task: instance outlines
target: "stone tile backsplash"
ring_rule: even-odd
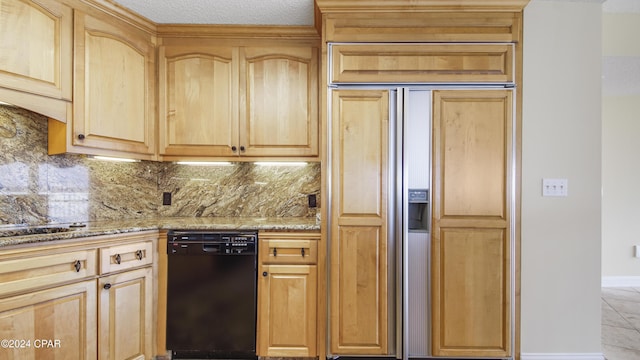
[[[320,193],[320,163],[310,163],[304,167],[282,166],[259,166],[252,163],[234,163],[230,166],[191,166],[165,162],[142,161],[135,163],[117,163],[101,161],[82,155],[68,154],[47,156],[47,118],[20,108],[0,105],[0,225],[61,223],[161,217],[194,217],[229,216],[264,217],[315,217],[316,209],[308,208],[307,195]],[[171,193],[172,205],[162,205],[162,195],[165,191]]]

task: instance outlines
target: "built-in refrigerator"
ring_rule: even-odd
[[[486,93],[503,93],[515,90],[503,85],[414,85],[402,86],[349,84],[332,86],[329,91],[355,90],[363,92],[381,90],[388,92],[389,104],[389,153],[387,190],[388,197],[387,228],[387,241],[388,291],[386,300],[387,310],[388,356],[394,356],[398,359],[417,359],[447,357],[433,354],[432,333],[433,320],[432,255],[432,212],[435,193],[432,186],[433,178],[434,127],[433,120],[438,94],[480,90]],[[513,333],[513,312],[514,296],[512,284],[505,284],[506,294],[505,302],[508,314],[501,315],[506,321],[505,332]],[[513,263],[505,264],[505,278],[513,279]],[[510,224],[508,239],[513,242],[513,224]],[[513,348],[513,336],[504,336],[511,343],[504,348]],[[510,112],[514,108],[500,104],[500,108]],[[503,251],[513,252],[513,244],[509,244]],[[504,256],[505,260],[514,258],[513,253]],[[463,103],[473,102],[461,96]],[[482,358],[506,358],[490,355]],[[505,133],[511,129],[510,125],[504,128]],[[503,97],[496,97],[496,102],[502,101]],[[329,352],[330,356],[343,356]],[[503,163],[508,164],[510,160],[505,158]],[[514,170],[510,168],[505,172],[510,173]],[[506,187],[512,188],[510,184],[505,183]],[[479,173],[478,182],[482,178]]]

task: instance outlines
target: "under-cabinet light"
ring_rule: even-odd
[[[305,162],[256,162],[253,164],[260,166],[305,166],[308,164]]]
[[[113,157],[101,156],[93,156],[93,159],[105,161],[120,162],[138,162],[141,161],[136,159],[122,158]]]
[[[200,166],[229,166],[234,165],[230,162],[221,162],[201,161],[179,161],[176,163],[181,165]]]

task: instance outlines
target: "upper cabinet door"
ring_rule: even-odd
[[[72,92],[72,30],[73,26],[72,9],[59,1],[47,0],[0,0],[0,87],[11,89],[58,99],[71,100]]]
[[[237,62],[238,48],[228,47],[194,46],[161,46],[159,52],[159,127],[160,131],[159,142],[160,156],[235,156],[238,151],[238,66]]]
[[[155,153],[155,102],[155,48],[152,36],[129,25],[112,19],[108,22],[77,11],[75,17],[75,75],[73,131],[72,136],[73,145],[110,151],[151,156]]]
[[[242,155],[253,156],[318,156],[318,82],[318,49],[313,47],[277,47],[251,47],[241,48],[240,79],[241,100],[240,105],[240,149]]]

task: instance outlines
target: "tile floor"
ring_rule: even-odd
[[[640,288],[602,288],[602,349],[607,360],[636,360],[640,359]]]

